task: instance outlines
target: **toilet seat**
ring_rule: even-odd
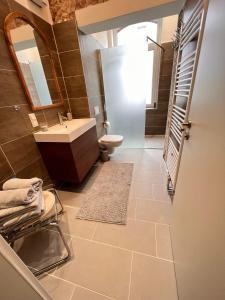
[[[123,140],[123,136],[119,135],[105,135],[99,139],[99,143],[100,143],[107,146],[108,144],[108,146],[115,147],[121,145],[121,144]]]

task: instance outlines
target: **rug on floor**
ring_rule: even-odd
[[[90,189],[87,193],[87,197],[83,201],[80,210],[75,218],[102,222],[120,224],[126,224],[127,218],[127,209],[129,194],[130,187],[132,178],[133,167],[133,163],[123,163],[107,162],[102,165],[98,175]]]

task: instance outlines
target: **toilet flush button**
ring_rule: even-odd
[[[100,113],[99,106],[94,106],[94,112],[95,116],[99,115]]]

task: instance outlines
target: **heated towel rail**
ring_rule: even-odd
[[[191,123],[189,120],[189,114],[196,72],[201,45],[201,42],[204,26],[207,8],[207,1],[199,0],[194,7],[190,16],[187,21],[183,20],[181,22],[178,38],[179,38],[178,44],[177,57],[175,72],[170,99],[169,111],[168,115],[166,135],[164,150],[164,157],[168,173],[168,191],[170,194],[174,194],[176,185],[180,161],[181,160],[183,144],[185,139],[189,139],[189,134]]]

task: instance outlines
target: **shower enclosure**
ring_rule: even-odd
[[[147,47],[132,49],[130,47],[123,46],[101,49],[100,53],[105,95],[105,102],[107,114],[107,118],[110,123],[108,134],[115,134],[124,136],[124,141],[122,147],[131,148],[143,148],[145,140],[145,121],[146,101],[151,95],[151,91],[153,55],[153,51],[148,51]]]

